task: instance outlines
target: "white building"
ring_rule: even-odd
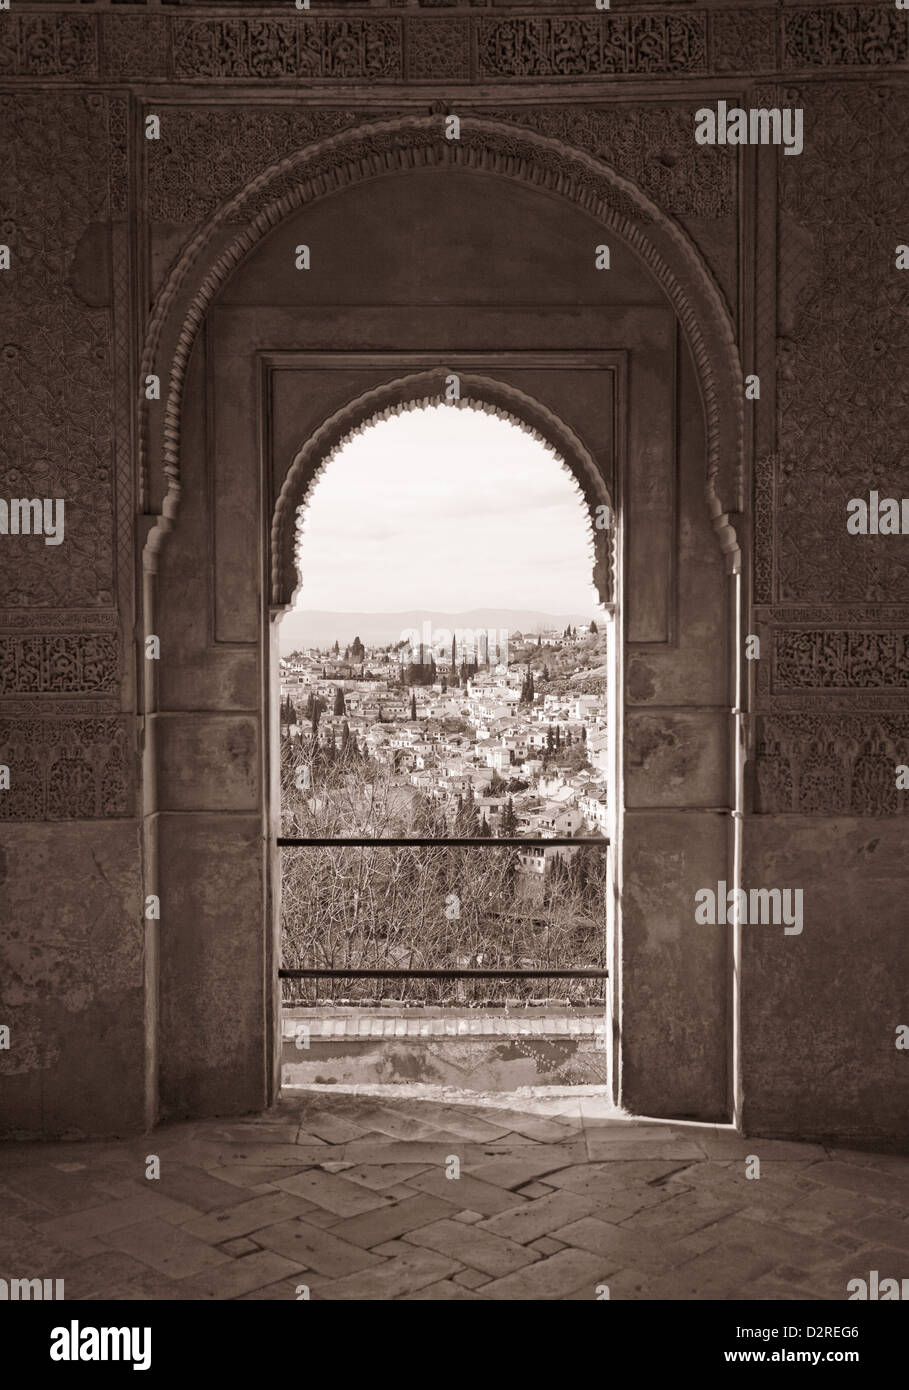
[[[589,831],[596,831],[605,834],[608,828],[608,818],[607,799],[605,791],[590,790],[579,798],[578,808]]]
[[[510,770],[512,763],[512,750],[505,745],[497,744],[484,749],[487,766],[496,770],[501,775]]]

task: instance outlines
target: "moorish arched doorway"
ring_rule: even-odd
[[[621,783],[624,799],[618,874],[622,905],[615,960],[618,1098],[640,1113],[728,1119],[734,1104],[735,943],[722,928],[694,928],[690,904],[698,886],[736,878],[737,742],[737,535],[744,481],[741,377],[724,300],[682,230],[608,166],[550,140],[497,123],[464,118],[459,142],[446,141],[442,117],[418,117],[361,128],[305,149],[257,177],[198,231],[176,262],[152,313],[143,366],[170,383],[161,408],[143,403],[142,485],[147,522],[144,632],[156,632],[170,656],[146,681],[146,889],[162,898],[158,1022],[151,1071],[161,1114],[197,1114],[256,1109],[273,1094],[277,1048],[275,882],[267,716],[272,614],[290,598],[293,501],[343,435],[379,410],[437,396],[441,376],[456,371],[487,408],[502,409],[557,445],[589,500],[612,498],[622,522],[617,552],[596,557],[603,586],[613,570],[621,604]],[[597,247],[611,250],[609,271],[596,270]],[[295,268],[300,245],[312,252],[309,270]]]

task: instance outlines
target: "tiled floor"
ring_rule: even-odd
[[[64,1279],[67,1299],[598,1299],[659,1299],[844,1299],[852,1277],[909,1277],[909,1158],[774,1141],[741,1140],[726,1129],[628,1120],[591,1092],[534,1098],[431,1093],[417,1098],[397,1088],[376,1088],[364,1095],[315,1089],[286,1095],[273,1110],[259,1117],[162,1127],[149,1138],[127,1141],[0,1147],[0,1276]],[[145,1177],[151,1154],[160,1159],[160,1179]],[[760,1158],[760,1178],[746,1177],[750,1154]]]

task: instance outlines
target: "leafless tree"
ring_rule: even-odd
[[[537,880],[520,868],[520,841],[492,840],[479,849],[446,845],[443,839],[438,846],[285,848],[282,879],[283,953],[285,968],[454,969],[562,968],[603,964],[605,930],[605,856],[602,848],[580,849]],[[327,762],[307,746],[285,743],[282,760],[284,834],[309,838],[443,836],[456,830],[451,812],[402,788],[387,768],[350,757]],[[313,1003],[320,998],[359,1000],[391,996],[413,1002],[475,1002],[551,995],[548,981],[350,981],[289,982],[286,997]],[[573,982],[558,993],[580,1001],[603,994],[597,982]]]

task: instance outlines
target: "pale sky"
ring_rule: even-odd
[[[477,410],[435,405],[380,421],[347,443],[331,461],[309,496],[302,533],[300,609],[379,612],[421,608],[452,612],[482,607],[528,608],[556,614],[597,614],[600,604],[591,580],[591,553],[585,504],[570,475],[542,444],[510,422]]]

